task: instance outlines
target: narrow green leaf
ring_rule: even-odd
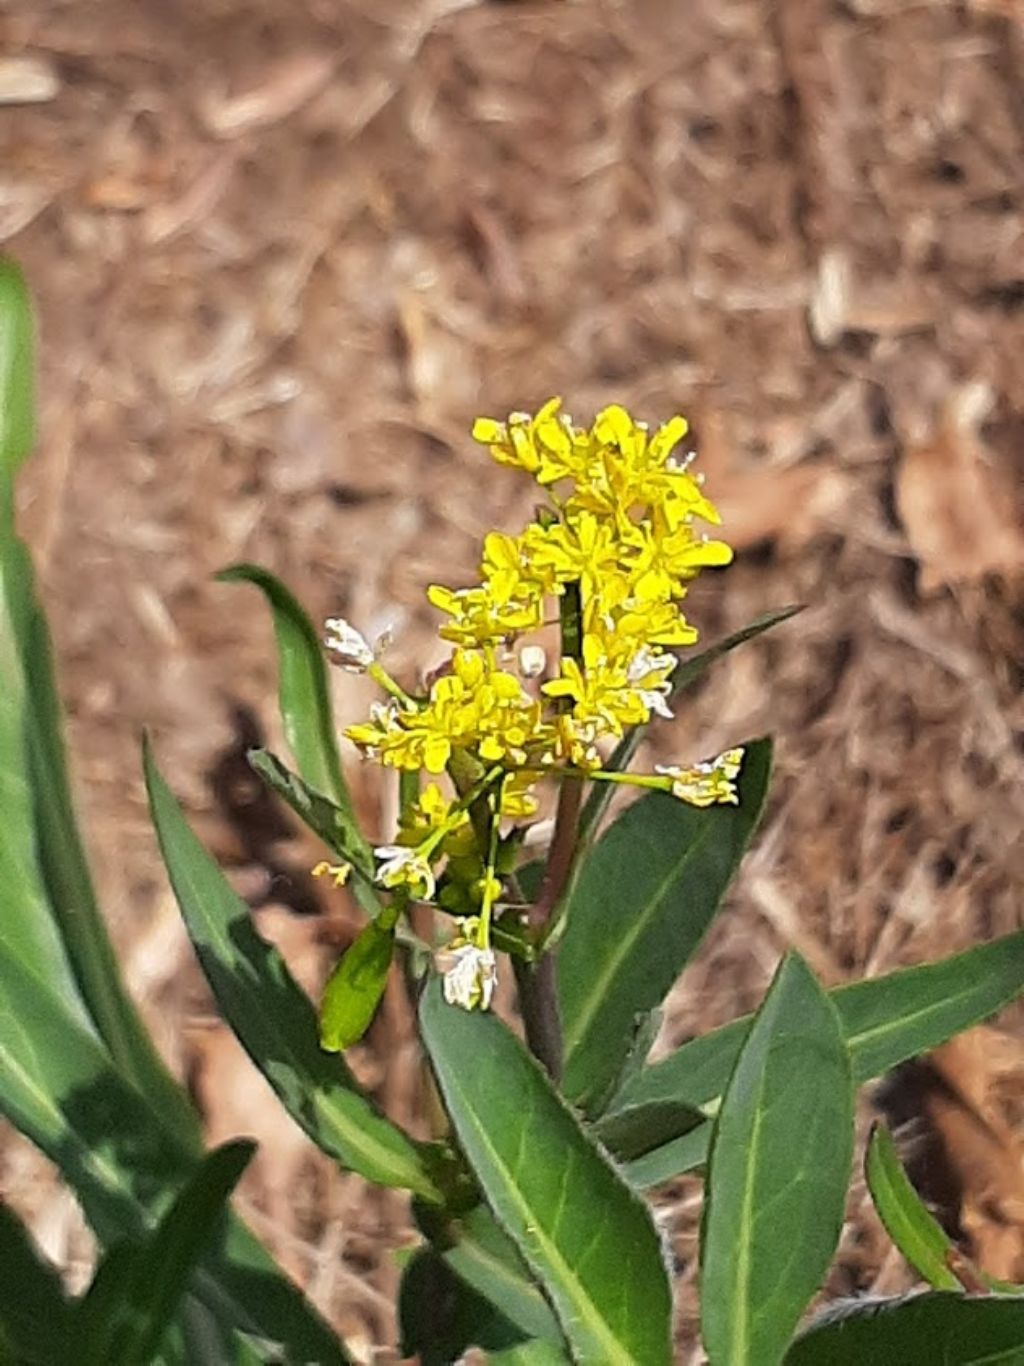
[[[564,1350],[552,1341],[543,1339],[520,1343],[497,1352],[491,1352],[488,1357],[489,1366],[565,1366],[571,1360]]]
[[[236,1332],[233,1339],[233,1366],[268,1366],[272,1363],[276,1366],[287,1366],[287,1360],[281,1344],[271,1343],[246,1333]]]
[[[152,815],[166,866],[199,961],[226,1020],[291,1114],[318,1146],[345,1166],[382,1185],[410,1188],[429,1201],[441,1198],[419,1149],[399,1128],[382,1116],[362,1093],[341,1059],[328,1057],[319,1047],[317,1021],[311,1002],[294,981],[279,953],[257,935],[246,904],[235,894],[186,823],[177,802],[163,780],[147,745],[144,751],[144,765]]]
[[[0,757],[0,809],[5,813],[0,832],[0,926],[8,942],[21,946],[25,963],[51,985],[60,985],[76,1013],[91,1018],[118,1065],[162,1107],[183,1138],[200,1150],[198,1124],[193,1108],[160,1059],[122,983],[105,924],[99,914],[72,807],[66,771],[60,714],[48,629],[36,597],[30,559],[14,528],[12,480],[16,467],[29,452],[33,436],[32,330],[27,297],[18,269],[0,257]]]
[[[565,931],[558,952],[558,986],[564,1045],[563,1090],[567,1097],[592,1113],[599,1111],[629,1055],[636,1019],[659,1005],[700,942],[754,831],[766,794],[771,762],[771,742],[761,739],[747,746],[739,781],[739,806],[696,809],[662,793],[650,794],[630,806],[608,830],[587,857],[571,891],[565,913]]]
[[[29,970],[43,980],[59,986],[83,1021],[87,1018],[77,993],[64,948],[54,923],[38,863],[29,749],[32,701],[19,646],[25,627],[26,608],[19,571],[24,566],[24,551],[10,527],[4,528],[0,509],[0,812],[0,934]]]
[[[711,1121],[706,1121],[685,1134],[624,1163],[623,1173],[632,1185],[639,1190],[651,1189],[684,1173],[705,1167],[710,1146],[713,1127]]]
[[[57,694],[48,624],[35,595],[30,562],[23,545],[13,543],[1,554],[18,604],[18,644],[26,678],[32,679],[28,707],[24,719],[38,857],[50,913],[59,931],[83,1003],[118,1067],[147,1095],[181,1139],[198,1153],[201,1149],[198,1118],[189,1099],[162,1061],[125,987],[107,928],[98,906],[73,807],[67,773],[60,702]]]
[[[176,1315],[197,1265],[222,1223],[227,1200],[256,1148],[252,1142],[233,1142],[208,1154],[154,1230],[141,1243],[118,1244],[101,1264],[92,1284],[75,1309],[73,1330],[78,1366],[106,1366],[114,1360],[121,1366],[145,1366],[152,1361]]]
[[[697,654],[683,656],[673,675],[671,698],[675,699],[687,688],[699,680],[712,664],[735,648],[793,617],[804,609],[802,605],[791,605],[763,614],[743,628]],[[590,841],[614,794],[614,784],[595,783],[581,812],[580,839],[584,844]],[[629,768],[647,728],[635,727],[625,735],[604,766],[606,770],[623,771]]]
[[[258,749],[249,752],[248,761],[257,774],[341,860],[352,864],[357,873],[352,884],[355,896],[369,915],[375,916],[381,909],[381,900],[371,882],[375,866],[372,854],[354,821],[334,802],[312,788],[268,750]]]
[[[546,1338],[562,1343],[562,1334],[550,1306],[536,1285],[516,1246],[495,1220],[487,1207],[481,1205],[474,1208],[448,1228],[456,1233],[454,1244],[442,1252],[443,1260],[464,1282],[517,1326],[523,1336],[531,1338]]]
[[[522,1342],[523,1334],[490,1303],[462,1282],[432,1247],[418,1248],[404,1269],[399,1290],[398,1309],[401,1334],[400,1352],[403,1357],[415,1357],[420,1366],[445,1366],[461,1359],[470,1347],[482,1348],[489,1353]]]
[[[17,265],[7,257],[0,256],[0,482],[11,475],[33,448],[35,436],[34,354],[32,309],[23,276]]]
[[[1024,991],[1024,930],[942,960],[834,989],[828,995],[837,1008],[850,1057],[855,1084],[859,1085],[934,1047],[995,1013]],[[747,1015],[680,1047],[666,1059],[646,1068],[625,1083],[609,1108],[609,1113],[627,1106],[659,1101],[676,1101],[713,1114],[753,1019]]]
[[[879,1217],[896,1246],[915,1271],[935,1289],[958,1291],[960,1284],[950,1269],[949,1258],[957,1255],[954,1245],[934,1218],[929,1213],[906,1175],[889,1132],[883,1125],[875,1124],[867,1148],[865,1163],[866,1180]]]
[[[869,1363],[892,1363],[899,1366],[1002,1366],[1020,1366],[1024,1359],[1024,1298],[974,1298],[942,1292],[932,1292],[897,1299],[852,1301],[812,1325],[796,1340],[785,1355],[785,1366],[865,1366]]]
[[[375,1014],[386,986],[395,947],[395,920],[389,907],[379,918],[366,924],[338,962],[325,987],[320,1010],[320,1047],[332,1052],[342,1051],[361,1039]]]
[[[354,811],[341,766],[322,644],[309,618],[291,592],[270,572],[253,564],[238,564],[221,571],[216,577],[219,582],[245,582],[261,590],[272,611],[279,663],[279,707],[288,744],[302,777],[313,789],[326,794],[341,810],[355,829]]]
[[[0,1343],[6,1344],[14,1359],[26,1366],[44,1366],[69,1359],[71,1341],[69,1305],[57,1269],[48,1262],[36,1248],[27,1230],[12,1211],[0,1203],[0,1333]]]
[[[701,1242],[701,1316],[704,1347],[715,1366],[777,1366],[804,1309],[827,1271],[841,1228],[853,1149],[853,1090],[848,1059],[836,1011],[802,960],[793,953],[784,959],[752,1025],[727,1088],[716,1124],[709,1162]]]
[[[102,1245],[108,1248],[123,1240],[141,1240],[197,1165],[193,1152],[171,1131],[161,1129],[160,1118],[114,1068],[99,1042],[82,1028],[53,989],[39,982],[0,940],[0,1111],[59,1167]],[[326,1327],[243,1224],[231,1218],[222,1246],[209,1254],[191,1290],[196,1305],[228,1325],[288,1343],[305,1359],[327,1366],[336,1366],[348,1360]]]
[[[591,1127],[592,1134],[619,1159],[628,1163],[685,1136],[706,1122],[703,1115],[689,1106],[670,1101],[626,1107],[598,1119]]]
[[[420,1013],[422,1032],[455,1132],[493,1211],[551,1300],[575,1359],[611,1366],[658,1365],[670,1362],[670,1290],[657,1236],[648,1210],[611,1167],[552,1088],[547,1077],[510,1031],[493,1016],[469,1013],[446,1005],[437,979],[424,992]]]

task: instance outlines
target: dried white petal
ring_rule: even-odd
[[[524,645],[519,654],[519,668],[522,675],[527,678],[535,678],[544,673],[547,663],[546,652],[540,645]]]
[[[449,951],[455,963],[445,973],[443,979],[443,991],[445,999],[449,1004],[468,1010],[489,1008],[497,979],[497,968],[494,952],[489,949],[483,949],[471,944],[464,944]]]
[[[363,635],[346,620],[342,618],[330,618],[325,623],[326,634],[324,643],[330,653],[333,661],[348,671],[358,673],[365,672],[374,662],[374,653]]]

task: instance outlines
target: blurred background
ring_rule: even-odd
[[[0,244],[25,267],[38,300],[41,348],[41,442],[21,484],[20,510],[55,633],[77,792],[102,895],[131,985],[164,1051],[199,1099],[212,1139],[254,1133],[264,1146],[242,1188],[241,1209],[365,1362],[395,1360],[395,1252],[413,1237],[406,1201],[331,1170],[286,1118],[214,1016],[158,859],[142,791],[137,741],[145,725],[196,826],[312,992],[357,923],[343,897],[307,877],[320,851],[258,794],[243,755],[261,736],[277,747],[273,642],[264,606],[251,589],[210,582],[226,563],[255,559],[285,578],[316,618],[341,612],[370,632],[393,623],[399,676],[440,662],[425,585],[469,582],[486,529],[520,527],[531,514],[530,484],[496,468],[467,437],[473,416],[533,408],[557,392],[578,422],[613,400],[656,422],[683,411],[738,561],[699,580],[687,612],[709,643],[767,609],[805,602],[802,616],[721,663],[654,745],[661,756],[693,759],[768,730],[778,737],[778,771],[763,832],[703,951],[672,997],[658,1050],[755,1005],[784,947],[795,944],[829,985],[927,959],[1019,927],[1024,852],[1024,448],[1024,14],[1017,0],[532,0],[7,0],[0,10]],[[941,1213],[992,1274],[1024,1276],[1024,1173],[1018,1126],[1024,1067],[1012,1016],[896,1079],[905,1148],[943,1176]],[[80,1287],[93,1253],[78,1212],[41,1157],[2,1130],[0,1189]],[[396,988],[354,1063],[390,1113],[415,1129],[421,1101],[407,1006]],[[910,1284],[856,1181],[830,1294],[897,1291]],[[679,1360],[695,1360],[692,1287],[698,1186],[680,1180],[657,1197],[680,1279]],[[349,755],[364,817],[386,834],[390,800]],[[335,678],[340,717],[360,718],[372,695],[349,676]]]

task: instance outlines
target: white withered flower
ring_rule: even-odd
[[[740,804],[735,782],[740,770],[744,753],[742,746],[728,750],[712,759],[698,763],[689,768],[656,765],[656,772],[670,778],[672,794],[680,800],[697,807],[706,807],[716,804]]]
[[[671,691],[669,676],[677,666],[678,661],[674,655],[659,653],[645,645],[634,656],[628,665],[627,680],[649,710],[666,719],[673,719],[674,715],[665,700]]]
[[[449,949],[447,956],[454,960],[443,976],[443,991],[445,999],[448,1003],[468,1010],[489,1008],[497,979],[497,968],[494,952],[488,948],[484,949],[468,943]]]
[[[375,881],[389,889],[407,887],[413,897],[420,900],[429,900],[433,897],[436,885],[433,871],[427,858],[416,848],[398,845],[386,845],[375,848],[374,852],[380,863],[375,875]]]
[[[330,653],[333,662],[350,672],[357,673],[365,672],[375,661],[374,652],[363,635],[346,620],[342,618],[328,618],[325,623],[326,635],[324,639],[325,646]]]

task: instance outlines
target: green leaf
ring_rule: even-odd
[[[648,1210],[613,1170],[553,1089],[546,1075],[507,1028],[491,1015],[462,1011],[443,1002],[440,982],[435,979],[423,994],[420,1012],[422,1032],[454,1130],[494,1213],[549,1296],[575,1358],[623,1366],[639,1362],[652,1366],[670,1362],[670,1290],[657,1236]]]
[[[655,1102],[650,1104],[627,1107],[600,1118],[590,1126],[590,1131],[611,1152],[619,1159],[627,1163],[686,1135],[706,1122],[703,1115],[690,1107],[673,1102]]]
[[[70,799],[48,628],[35,594],[30,559],[14,528],[12,477],[32,444],[32,331],[27,296],[17,267],[0,257],[0,756],[0,808],[5,813],[0,832],[0,924],[7,941],[21,946],[24,963],[50,984],[59,984],[81,1019],[91,1018],[118,1065],[163,1108],[183,1139],[200,1151],[198,1123],[190,1102],[163,1065],[122,983],[105,925],[98,910]]]
[[[341,766],[321,639],[300,604],[285,586],[268,571],[252,564],[236,564],[215,575],[219,582],[245,582],[257,587],[264,595],[272,611],[279,666],[279,706],[287,742],[303,778],[313,789],[326,794],[342,811],[347,821],[356,829],[355,815]]]
[[[271,752],[263,749],[249,751],[248,761],[257,774],[341,860],[352,864],[357,874],[353,884],[354,893],[365,910],[373,917],[380,911],[381,901],[372,883],[375,866],[372,853],[352,819],[337,805],[321,793],[316,791],[289,769]]]
[[[865,1366],[869,1363],[891,1363],[906,1366],[1018,1366],[1024,1361],[1024,1298],[972,1298],[941,1292],[932,1292],[898,1299],[850,1301],[839,1314],[832,1313],[807,1329],[791,1346],[785,1356],[785,1366]]]
[[[919,966],[834,989],[829,995],[839,1014],[857,1086],[930,1049],[997,1012],[1024,990],[1024,932],[1018,932],[932,964]],[[609,1107],[609,1114],[629,1106],[673,1100],[713,1115],[752,1021],[748,1015],[683,1045],[663,1061],[648,1067],[627,1081]],[[658,1179],[675,1174],[665,1171]]]
[[[867,1149],[865,1164],[866,1180],[879,1217],[896,1246],[915,1271],[935,1289],[958,1291],[961,1284],[950,1269],[949,1257],[958,1255],[954,1245],[936,1221],[928,1212],[906,1175],[889,1132],[883,1125],[876,1124],[872,1130]]]
[[[739,806],[697,809],[662,793],[651,794],[632,804],[606,832],[584,862],[568,899],[557,965],[564,1054],[563,1090],[567,1097],[592,1113],[600,1109],[628,1057],[637,1019],[660,1004],[701,941],[756,826],[766,793],[771,763],[771,742],[763,739],[748,745],[739,779]]]
[[[401,1340],[400,1352],[403,1357],[415,1357],[421,1366],[445,1366],[462,1358],[469,1347],[476,1346],[489,1352],[522,1342],[523,1334],[490,1303],[462,1282],[432,1247],[417,1249],[405,1268],[400,1285],[398,1306]]]
[[[39,982],[0,939],[0,1111],[59,1167],[101,1243],[108,1248],[125,1239],[141,1240],[197,1165],[193,1152],[170,1131],[161,1129],[159,1117],[115,1069],[98,1041],[82,1028],[53,989]],[[223,1323],[288,1342],[307,1359],[328,1366],[348,1360],[331,1334],[244,1226],[232,1217],[221,1247],[207,1256],[189,1295],[194,1306]]]
[[[677,698],[683,691],[701,678],[709,666],[738,646],[793,617],[804,609],[802,605],[791,605],[762,614],[745,627],[712,646],[694,655],[683,656],[673,675],[671,699]],[[581,812],[580,839],[585,844],[591,839],[614,794],[614,784],[595,783]],[[628,769],[645,734],[647,727],[635,727],[621,740],[604,767],[607,771],[623,771]]]
[[[119,1069],[147,1095],[179,1137],[197,1153],[201,1151],[198,1118],[189,1099],[162,1061],[122,980],[112,943],[98,906],[73,807],[67,773],[60,704],[55,683],[51,644],[46,619],[35,597],[30,561],[20,542],[3,554],[3,564],[11,570],[10,581],[19,603],[19,645],[25,675],[32,683],[24,722],[39,863],[50,911],[58,929],[83,1003]]]
[[[68,1359],[71,1341],[69,1306],[58,1271],[37,1250],[28,1232],[12,1211],[0,1202],[0,1265],[4,1269],[0,1278],[0,1344],[6,1344],[13,1358],[21,1363],[43,1366]]]
[[[488,1357],[489,1366],[560,1366],[571,1361],[564,1350],[551,1340],[533,1340],[514,1345],[497,1352],[491,1352]]]
[[[710,1147],[713,1125],[706,1121],[688,1132],[641,1155],[625,1161],[622,1170],[629,1182],[639,1190],[646,1190],[670,1180],[679,1175],[705,1166]]]
[[[562,1334],[549,1304],[535,1284],[516,1246],[495,1220],[488,1209],[481,1204],[448,1226],[448,1231],[455,1234],[455,1242],[442,1253],[444,1261],[462,1281],[514,1323],[524,1337],[550,1339],[561,1344]]]
[[[342,956],[326,984],[320,1010],[320,1047],[332,1052],[344,1050],[362,1038],[377,1009],[386,986],[394,952],[396,915],[388,907],[378,919],[368,922]]]
[[[0,930],[6,943],[39,979],[58,985],[83,1021],[88,1017],[78,997],[63,944],[54,922],[38,862],[29,744],[32,723],[32,697],[19,646],[26,629],[29,605],[23,592],[27,558],[11,527],[4,527],[0,508],[0,812]]]
[[[704,1347],[715,1366],[776,1366],[805,1308],[824,1277],[840,1234],[853,1149],[853,1091],[850,1067],[836,1011],[800,957],[792,953],[784,959],[752,1025],[723,1098],[710,1153],[701,1242],[701,1316]]]
[[[34,364],[33,325],[31,305],[22,273],[16,264],[7,257],[0,256],[0,482],[9,477],[30,452],[35,441]]]
[[[280,954],[257,935],[246,904],[236,895],[187,825],[179,807],[160,774],[147,744],[144,750],[144,765],[152,815],[166,866],[199,961],[227,1022],[293,1117],[323,1151],[377,1184],[409,1188],[429,1201],[441,1198],[417,1145],[379,1113],[362,1093],[341,1059],[329,1057],[319,1047],[317,1020],[311,1003],[292,978]]]
[[[255,1150],[255,1144],[244,1140],[224,1145],[207,1156],[145,1242],[116,1245],[101,1264],[88,1291],[75,1308],[73,1327],[76,1361],[81,1366],[105,1366],[114,1360],[121,1366],[145,1366],[152,1361],[176,1315],[196,1266],[222,1224],[227,1200]]]

